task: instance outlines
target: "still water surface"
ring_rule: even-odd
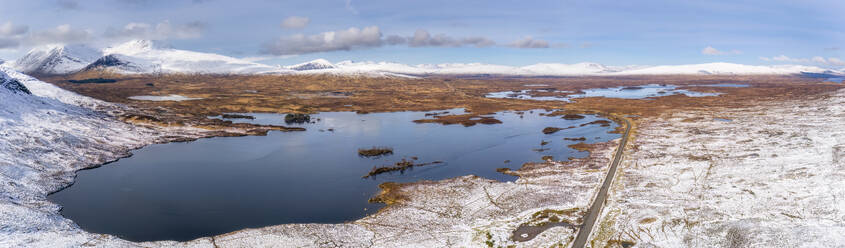
[[[588,125],[544,136],[540,130],[549,126],[563,127],[576,126],[603,118],[587,115],[585,119],[571,120],[539,115],[544,111],[534,111],[521,116],[511,111],[491,115],[505,123],[465,127],[460,125],[416,124],[413,120],[427,118],[424,112],[406,112],[359,114],[344,112],[320,113],[311,117],[317,123],[301,124],[308,130],[303,132],[272,132],[265,136],[204,138],[193,142],[151,145],[135,151],[133,156],[94,169],[79,171],[75,184],[48,197],[52,201],[63,206],[62,214],[89,232],[113,234],[132,241],[169,240],[188,240],[247,228],[289,223],[338,223],[354,220],[377,211],[382,205],[368,203],[368,199],[376,194],[380,183],[443,179],[472,174],[501,181],[509,181],[517,178],[496,172],[496,168],[506,167],[516,169],[526,162],[540,162],[542,156],[550,155],[559,160],[587,156],[566,146],[577,142],[563,140],[564,137],[586,137],[589,144],[619,138],[618,134],[607,133],[617,126]],[[441,161],[446,163],[411,169],[403,173],[383,174],[367,179],[361,178],[375,166],[391,165],[402,158],[418,157],[418,163]],[[356,150],[374,146],[390,146],[395,154],[376,158],[359,157]],[[234,119],[233,121],[285,125],[281,114],[252,114],[256,120]],[[542,140],[550,143],[541,147]],[[462,110],[449,110],[454,114]]]

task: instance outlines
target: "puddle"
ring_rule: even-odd
[[[524,162],[541,162],[544,155],[556,158],[583,157],[588,153],[574,150],[566,146],[582,141],[570,141],[563,138],[587,137],[587,144],[619,138],[618,134],[607,133],[618,126],[580,125],[603,119],[592,115],[576,120],[544,116],[544,110],[522,112],[502,112],[491,115],[503,124],[466,126],[429,123],[417,124],[413,120],[434,117],[430,114],[444,111],[355,114],[351,112],[334,112],[311,115],[312,124],[284,124],[284,114],[249,114],[253,119],[231,114],[233,122],[298,126],[308,128],[303,132],[270,132],[267,136],[223,137],[205,139],[184,143],[155,144],[133,151],[134,155],[94,169],[79,171],[74,185],[48,196],[49,200],[62,206],[62,215],[72,220],[86,231],[110,234],[132,241],[173,240],[182,241],[244,229],[290,223],[340,223],[357,219],[376,211],[383,205],[367,203],[378,191],[378,185],[385,182],[411,182],[421,180],[436,180],[472,174],[501,181],[513,181],[515,177],[496,172],[497,168],[519,169]],[[361,178],[377,166],[393,165],[403,159],[411,160],[417,163],[443,162],[392,173],[380,174],[372,178]],[[393,154],[373,158],[359,156],[358,148],[391,147]],[[547,135],[540,131],[548,126],[575,127]],[[458,115],[463,110],[447,110]]]
[[[718,121],[725,122],[731,122],[734,120],[722,118],[715,118],[713,119]]]
[[[692,86],[709,87],[725,87],[738,88],[742,88],[749,87],[749,85],[747,84],[735,84],[725,83],[722,83],[718,84],[710,84],[698,85],[694,85]]]
[[[484,97],[491,98],[518,99],[527,100],[550,101],[563,101],[568,102],[570,101],[566,95],[566,93],[573,93],[568,91],[552,91],[555,93],[561,93],[560,95],[554,96],[533,96],[532,93],[534,92],[543,93],[547,93],[551,91],[545,90],[522,90],[520,91],[511,91],[495,92],[489,93]]]
[[[844,79],[845,81],[845,77],[831,77],[833,78],[829,78],[824,81],[827,82],[842,83]]]
[[[198,100],[203,98],[193,98],[172,94],[174,95],[162,96],[131,96],[127,98],[133,100],[150,101],[177,101]]]

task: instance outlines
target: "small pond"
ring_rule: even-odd
[[[579,142],[562,139],[585,137],[587,143],[603,142],[620,137],[609,132],[618,126],[582,125],[602,118],[586,114],[584,119],[572,120],[540,115],[545,112],[535,110],[521,115],[515,112],[504,112],[491,115],[504,123],[489,125],[480,124],[468,127],[430,123],[418,124],[411,121],[433,117],[423,112],[404,112],[359,114],[348,112],[334,112],[311,115],[311,123],[288,125],[306,127],[306,132],[271,132],[266,136],[228,137],[209,138],[185,143],[156,144],[134,151],[134,155],[93,169],[79,171],[74,185],[48,196],[49,200],[63,206],[61,213],[87,231],[110,234],[133,241],[170,240],[188,240],[242,229],[289,223],[340,223],[361,218],[378,210],[383,205],[367,203],[378,191],[378,185],[385,182],[407,182],[444,179],[472,174],[501,181],[513,181],[515,177],[496,172],[497,168],[506,167],[516,169],[526,162],[540,162],[543,156],[552,156],[559,160],[588,155],[566,146]],[[362,179],[375,166],[393,165],[403,159],[424,163],[439,161],[444,163],[412,168],[403,172],[388,173]],[[256,119],[231,119],[231,121],[286,125],[282,114],[248,114]],[[393,148],[393,154],[379,157],[363,157],[358,155],[358,149],[383,146]],[[546,135],[540,130],[549,127],[577,127]],[[448,110],[454,114],[462,110]]]

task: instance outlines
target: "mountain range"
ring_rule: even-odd
[[[479,63],[456,63],[411,65],[387,62],[362,62],[344,61],[334,64],[324,59],[319,59],[304,63],[287,66],[272,66],[217,54],[180,50],[155,41],[145,40],[134,40],[99,50],[80,45],[54,45],[35,48],[27,54],[13,62],[6,62],[19,71],[30,74],[69,74],[81,71],[100,70],[126,74],[180,73],[231,74],[319,74],[412,77],[436,75],[489,75],[512,76],[609,76],[632,75],[742,75],[819,73],[834,74],[845,74],[845,68],[838,70],[831,70],[813,66],[788,65],[759,66],[728,63],[714,63],[679,65],[641,66],[608,66],[590,62],[572,64],[542,63],[519,67]]]

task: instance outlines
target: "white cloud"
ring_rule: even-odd
[[[845,65],[845,62],[838,58],[832,57],[825,58],[820,56],[815,56],[811,58],[795,58],[784,55],[780,55],[772,57],[759,57],[760,60],[767,61],[788,62],[793,63],[814,63],[824,65],[836,66],[840,66]]]
[[[742,52],[738,50],[724,51],[719,50],[710,46],[706,46],[701,52],[702,54],[707,55],[735,55],[742,54]]]
[[[530,36],[524,37],[526,38],[516,40],[509,44],[509,46],[517,48],[549,48],[549,42],[544,40],[536,39]]]
[[[31,34],[27,39],[25,43],[29,45],[50,44],[58,43],[63,44],[83,43],[91,39],[91,31],[87,30],[80,30],[72,28],[69,24],[63,24],[50,29],[31,33]]]
[[[306,17],[292,16],[289,17],[284,19],[281,25],[283,28],[290,29],[299,29],[303,28],[309,24],[310,22],[310,18]]]
[[[378,47],[382,45],[382,35],[378,26],[371,26],[361,29],[353,27],[345,30],[326,32],[315,35],[307,35],[299,34],[281,38],[263,45],[261,52],[265,54],[280,55],[288,55],[321,52],[344,50],[350,50],[358,48]]]
[[[176,25],[172,24],[168,21],[164,21],[157,24],[139,23],[135,22],[127,24],[122,28],[108,28],[104,34],[106,37],[122,39],[143,39],[156,40],[179,39],[191,39],[201,37],[202,33],[205,29],[205,24],[200,22],[192,22],[184,24],[180,24]]]
[[[14,25],[14,24],[10,22],[6,22],[2,24],[0,24],[0,38],[8,38],[12,36],[16,36],[24,34],[29,31],[28,26],[22,25]]]
[[[441,33],[433,36],[427,31],[423,29],[418,29],[413,36],[407,39],[408,45],[412,47],[423,47],[427,46],[442,47],[458,47],[466,45],[471,45],[477,47],[485,47],[494,45],[496,43],[489,39],[482,37],[468,37],[460,39],[454,38]]]

